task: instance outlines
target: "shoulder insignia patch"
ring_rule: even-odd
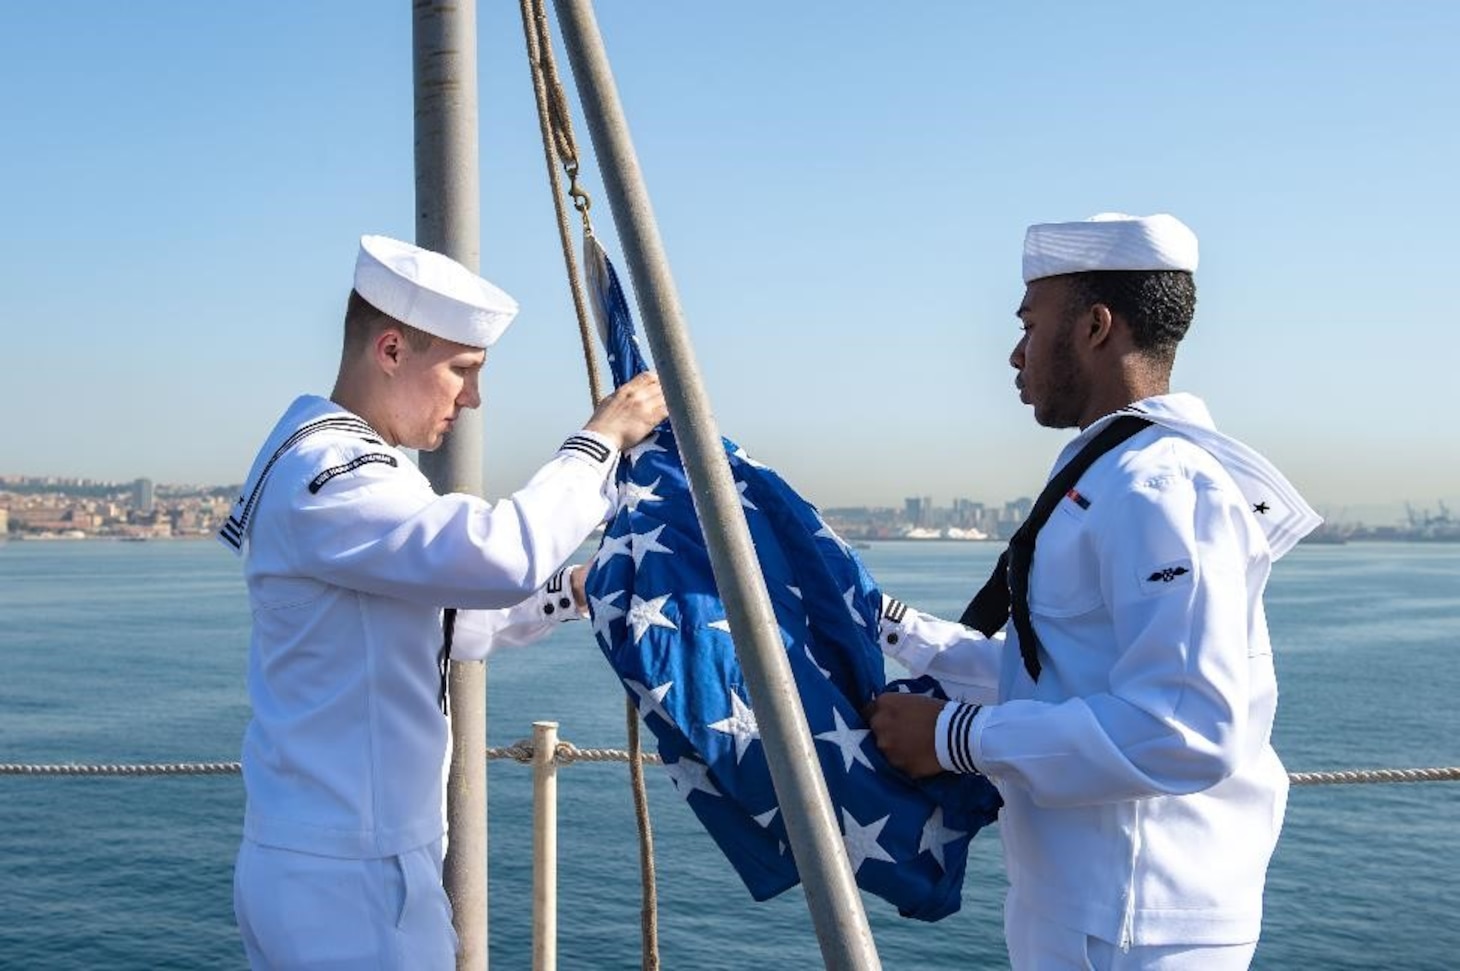
[[[397,460],[394,456],[383,453],[366,453],[356,457],[348,462],[322,471],[310,482],[308,487],[311,494],[317,494],[326,483],[335,477],[352,471],[366,464],[377,463],[387,464],[393,467],[397,466]]]
[[[1138,575],[1141,579],[1141,588],[1144,594],[1159,594],[1173,589],[1190,585],[1194,577],[1194,565],[1190,559],[1182,559],[1143,569]]]

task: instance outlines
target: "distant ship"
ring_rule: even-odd
[[[941,540],[979,541],[989,539],[989,535],[975,528],[968,528],[946,527],[941,529],[922,527],[915,527],[905,531],[901,537],[905,539],[928,540]]]

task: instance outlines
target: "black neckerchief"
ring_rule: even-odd
[[[1037,535],[1061,499],[1069,493],[1094,461],[1150,424],[1148,419],[1123,414],[1114,419],[1098,433],[1061,469],[1053,476],[1038,497],[1027,519],[1020,525],[996,564],[988,580],[965,609],[960,622],[992,638],[1012,618],[1018,636],[1021,655],[1026,669],[1036,682],[1042,669],[1038,656],[1039,643],[1030,620],[1028,601],[1028,586]]]
[[[457,608],[445,608],[443,615],[443,643],[438,652],[438,669],[440,677],[438,704],[443,714],[449,717],[449,676],[454,630],[457,612]]]

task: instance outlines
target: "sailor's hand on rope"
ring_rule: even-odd
[[[649,435],[657,425],[667,417],[667,407],[657,374],[649,371],[637,375],[600,402],[585,427],[617,442],[620,450],[631,448]]]
[[[878,747],[891,764],[914,778],[933,776],[943,771],[937,757],[935,735],[939,715],[946,702],[924,696],[889,692],[879,696],[862,709],[862,714],[873,733]]]

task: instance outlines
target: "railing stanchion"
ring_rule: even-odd
[[[557,767],[558,723],[549,721],[533,722],[533,775],[534,825],[533,848],[533,971],[556,971],[557,909]]]

